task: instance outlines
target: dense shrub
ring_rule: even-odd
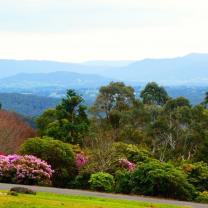
[[[115,174],[115,192],[120,193],[124,193],[126,194],[130,193],[132,188],[131,187],[130,180],[131,176],[131,172],[130,172],[126,170],[118,170]]]
[[[99,173],[92,174],[89,181],[91,189],[94,190],[98,191],[111,192],[113,191],[115,182],[114,179],[114,178],[111,174],[103,172],[97,172]]]
[[[89,184],[90,176],[92,176],[88,173],[82,172],[80,174],[76,176],[74,183],[74,188],[81,189],[90,189],[90,182]]]
[[[197,196],[196,201],[204,203],[208,203],[208,191],[203,191],[205,192],[200,192],[198,198]]]
[[[208,165],[206,163],[202,162],[197,162],[199,163],[186,164],[182,165],[183,169],[188,176],[188,181],[195,186],[198,191],[202,192],[208,190]]]
[[[33,184],[43,185],[50,184],[50,180],[53,172],[50,165],[34,156],[30,155],[21,156],[19,155],[9,155],[7,156],[0,156],[0,182],[16,183],[20,184],[24,184],[35,185]]]
[[[151,153],[145,148],[137,146],[137,145],[123,143],[121,142],[117,143],[114,143],[114,146],[116,149],[117,154],[121,157],[119,158],[125,157],[130,161],[135,163],[140,162],[145,162],[149,161],[152,157]]]
[[[138,167],[132,175],[131,183],[132,187],[132,192],[138,194],[157,196],[161,196],[170,198],[174,198],[184,200],[189,200],[193,199],[195,192],[195,190],[193,186],[187,181],[186,176],[183,172],[170,164],[166,163],[162,163],[156,160],[152,160],[152,161],[147,163],[139,164]]]
[[[54,186],[64,187],[66,186],[70,186],[71,181],[74,179],[76,172],[75,161],[73,152],[70,144],[67,144],[60,141],[47,137],[43,137],[45,138],[33,138],[26,141],[22,146],[20,152],[23,154],[31,154],[36,156],[48,162],[56,172],[53,175],[52,181]]]

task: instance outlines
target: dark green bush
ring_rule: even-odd
[[[52,180],[54,186],[62,187],[66,187],[70,185],[71,181],[74,179],[76,172],[74,154],[70,144],[64,143],[58,140],[54,140],[53,138],[45,137],[43,138],[36,138],[28,139],[21,147],[20,153],[23,154],[30,154],[38,157],[46,161],[51,165],[53,170],[55,170]]]
[[[197,198],[196,199],[197,202],[208,203],[208,191],[203,191],[205,192],[200,192]]]
[[[152,160],[151,162],[139,164],[138,167],[132,175],[131,182],[132,187],[132,192],[138,194],[156,196],[161,196],[169,198],[174,198],[184,200],[192,200],[195,196],[195,190],[193,186],[188,182],[186,176],[183,172],[172,165],[168,163],[162,163],[156,160]]]
[[[198,191],[202,192],[208,190],[208,165],[206,163],[202,162],[198,162],[198,163],[187,164],[183,164],[183,166],[182,166],[184,171],[188,176],[188,181],[195,186]]]
[[[103,172],[97,172],[99,173],[92,174],[89,181],[91,189],[94,190],[98,191],[111,192],[113,191],[115,182],[114,179],[114,178],[111,174]]]
[[[90,189],[90,185],[89,182],[90,178],[90,174],[88,173],[80,173],[80,174],[76,176],[74,183],[74,188],[81,189]]]
[[[115,192],[120,193],[128,194],[130,193],[132,188],[130,184],[131,172],[130,172],[127,170],[118,170],[115,174]]]

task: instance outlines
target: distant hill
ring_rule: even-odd
[[[53,61],[48,61],[28,60],[0,60],[0,78],[3,78],[21,73],[48,73],[60,71],[71,72],[81,73],[88,74],[92,74],[97,73],[98,75],[100,71],[104,71],[112,68],[109,64],[106,66],[103,61],[102,63],[98,64],[98,62],[74,63],[68,63]],[[124,65],[119,62],[120,66],[124,66]],[[116,62],[114,62],[114,65],[116,65]]]
[[[147,59],[139,61],[91,61],[80,63],[66,63],[51,61],[34,61],[0,60],[0,78],[3,78],[21,73],[42,73],[63,72],[78,73],[65,76],[66,80],[61,78],[62,83],[67,82],[72,85],[76,84],[78,88],[81,87],[88,87],[88,85],[93,85],[97,86],[111,80],[122,80],[135,85],[140,85],[150,81],[155,81],[164,85],[208,85],[208,54],[200,54],[194,53],[183,57],[164,59]],[[20,74],[15,79],[24,77],[29,75]],[[43,80],[45,77],[40,74],[39,79]],[[38,78],[38,74],[36,75],[36,82]],[[81,80],[79,84],[79,80]]]
[[[0,93],[0,101],[2,104],[2,108],[11,111],[16,112],[20,114],[25,116],[34,117],[40,115],[45,109],[55,107],[60,101],[60,99],[44,97],[33,95],[27,95],[15,93]]]
[[[46,73],[22,73],[5,78],[0,79],[0,88],[11,89],[9,88],[14,88],[19,89],[17,88],[28,89],[42,87],[53,87],[68,88],[72,88],[76,89],[86,87],[92,88],[93,87],[100,87],[100,86],[108,84],[112,79],[103,77],[103,76],[91,74],[82,74],[73,72],[59,71],[58,72]]]
[[[111,77],[115,77],[118,79],[131,81],[143,83],[154,81],[164,85],[204,85],[208,86],[208,54],[191,54],[186,56],[177,58],[169,59],[147,59],[140,61],[135,62],[125,67],[113,70],[109,75]]]
[[[35,117],[40,115],[44,111],[49,108],[53,108],[59,103],[61,98],[65,95],[66,91],[64,90],[60,92],[58,98],[54,98],[50,97],[52,92],[57,93],[56,89],[52,88],[51,90],[49,87],[48,92],[44,90],[44,94],[40,89],[36,89],[35,93],[36,95],[29,94],[13,93],[0,93],[0,101],[2,104],[3,108],[7,110],[16,112],[26,117]],[[188,98],[193,105],[201,103],[203,100],[206,92],[208,91],[208,87],[193,87],[180,86],[176,87],[165,87],[171,97],[175,98],[181,96]],[[99,89],[81,89],[76,92],[81,95],[82,95],[86,102],[85,102],[88,106],[92,105],[96,98]],[[134,88],[136,92],[138,98],[143,87],[139,86]],[[45,96],[38,96],[43,94]],[[30,124],[30,118],[29,121]]]

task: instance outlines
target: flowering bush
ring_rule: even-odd
[[[136,164],[135,164],[131,162],[126,159],[120,159],[119,162],[122,167],[129,170],[130,171],[134,171],[136,167]]]
[[[75,158],[74,153],[71,147],[71,145],[55,139],[49,137],[45,137],[41,138],[37,137],[36,138],[32,138],[27,140],[26,141],[21,147],[20,152],[22,155],[33,155],[45,161],[49,164],[50,164],[52,168],[54,171],[54,173],[51,179],[52,181],[52,185],[58,187],[71,187],[72,181],[74,178],[77,171],[77,169],[75,165]]]
[[[50,180],[53,172],[50,165],[36,157],[31,155],[19,156],[21,155],[10,155],[6,156],[0,155],[0,182],[8,182],[33,185],[34,184],[50,184]]]
[[[80,153],[78,154],[76,154],[76,161],[75,159],[76,166],[79,170],[80,169],[86,164],[87,164],[88,160],[86,156],[84,154]]]

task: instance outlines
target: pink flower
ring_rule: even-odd
[[[86,163],[87,165],[88,160],[86,156],[84,154],[78,153],[80,154],[76,154],[76,161],[75,159],[76,166],[78,169],[82,168]]]
[[[136,167],[136,164],[135,164],[131,162],[126,159],[120,159],[119,162],[122,167],[128,169],[130,171],[134,171]]]
[[[50,165],[49,165],[44,161],[34,156],[30,155],[20,156],[22,155],[10,155],[6,156],[0,155],[0,182],[3,181],[3,183],[5,178],[8,182],[8,178],[13,182],[18,183],[22,183],[24,184],[29,182],[31,184],[37,184],[41,183],[41,184],[45,183],[46,184],[50,183],[50,180],[54,171],[52,170]]]

